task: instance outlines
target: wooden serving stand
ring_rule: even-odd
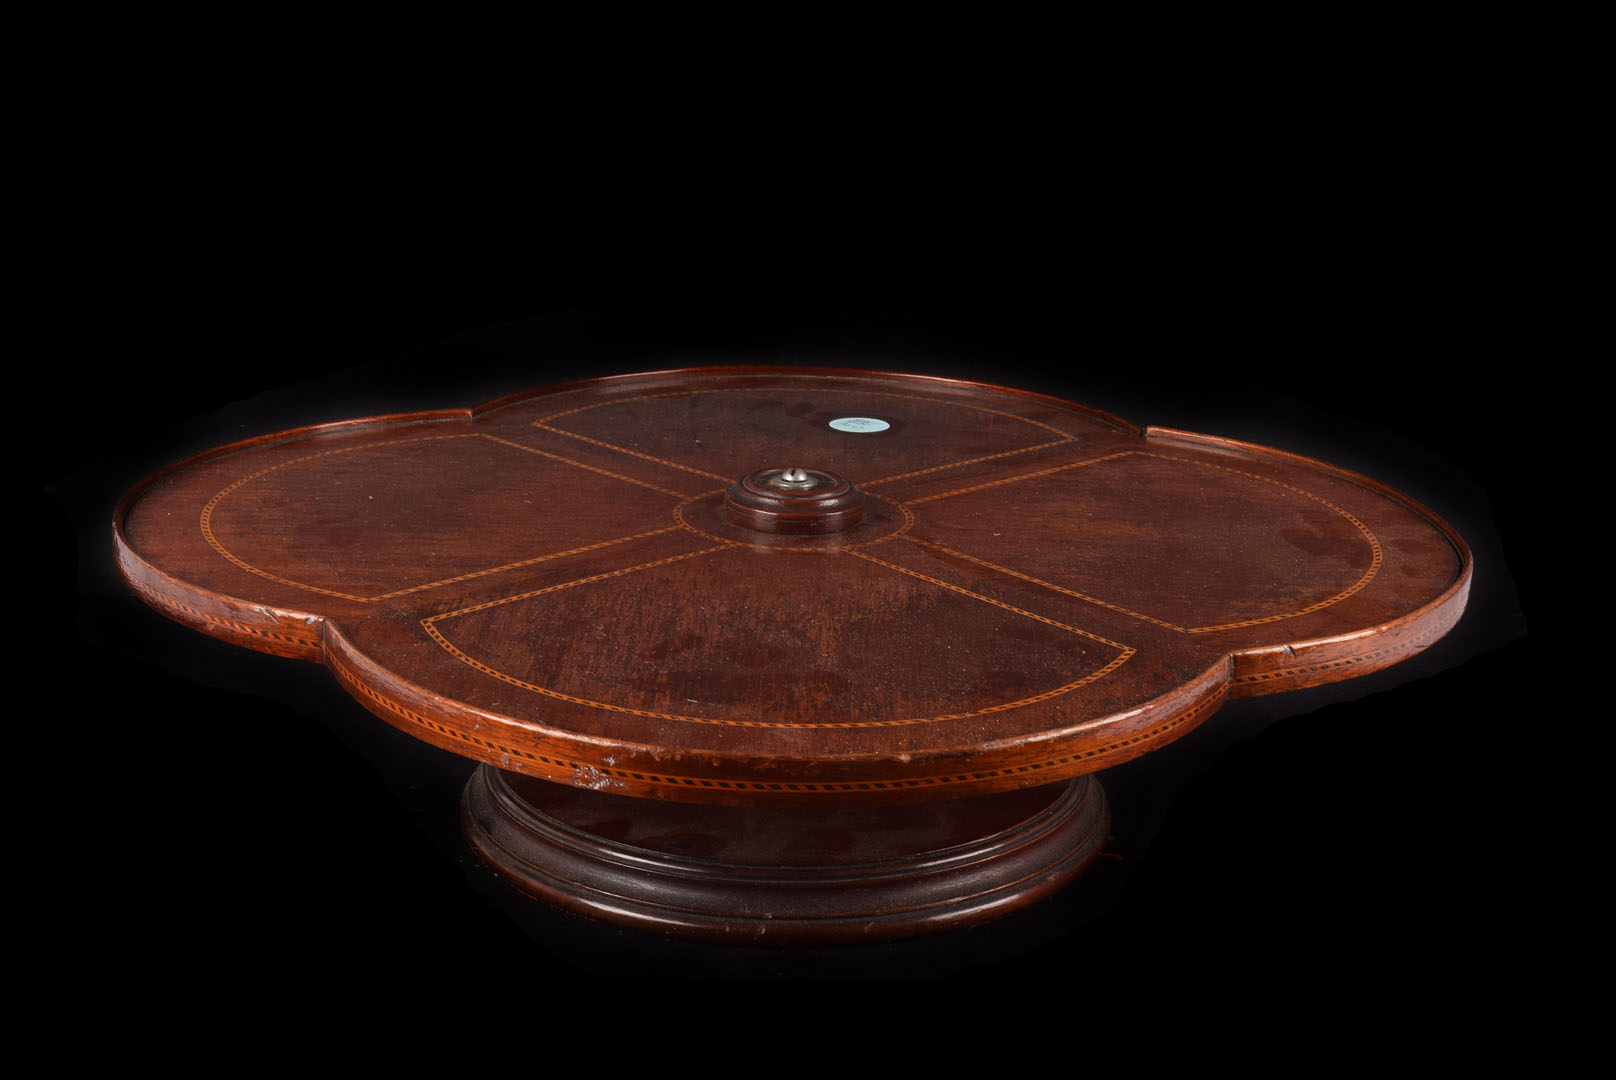
[[[486,861],[523,891],[592,917],[708,940],[833,943],[900,937],[979,922],[1030,903],[1067,883],[1100,853],[1110,817],[1095,773],[1184,736],[1231,698],[1312,686],[1376,671],[1422,650],[1453,626],[1464,609],[1472,567],[1464,541],[1421,505],[1360,475],[1280,451],[1182,431],[1147,429],[1057,398],[956,380],[834,369],[704,368],[577,381],[514,395],[471,409],[364,419],[265,435],[176,463],[132,489],[115,510],[114,537],[123,578],[150,606],[193,628],[253,649],[323,663],[366,708],[412,736],[482,763],[463,796],[464,830]]]

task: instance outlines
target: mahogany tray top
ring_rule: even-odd
[[[688,802],[839,806],[1003,792],[1073,779],[1145,753],[1194,729],[1231,696],[1263,694],[1354,677],[1403,660],[1443,635],[1463,612],[1472,568],[1464,541],[1421,505],[1362,476],[1278,450],[1131,423],[1076,404],[1011,389],[923,376],[822,369],[710,368],[591,379],[525,392],[469,409],[355,420],[257,437],[177,463],[131,490],[114,513],[116,551],[125,580],[152,606],[184,624],[250,648],[324,663],[366,708],[418,738],[505,771],[595,791]]]

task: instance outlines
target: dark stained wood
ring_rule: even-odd
[[[1141,755],[1192,730],[1229,698],[1316,685],[1375,671],[1416,653],[1446,632],[1463,612],[1472,566],[1462,539],[1417,503],[1362,476],[1280,451],[1184,432],[1143,428],[1054,398],[953,380],[841,370],[720,368],[587,380],[506,397],[477,409],[384,417],[269,435],[200,455],[146,480],[118,505],[113,534],[123,577],[153,607],[191,627],[258,650],[323,662],[365,707],[411,735],[501,770],[590,791],[679,802],[784,808],[883,806],[1010,792],[1071,780]],[[741,477],[788,463],[846,478],[865,497],[858,523],[832,534],[762,532],[734,520],[725,497]],[[838,431],[830,422],[847,416],[880,418],[881,431]]]
[[[1102,789],[1092,778],[974,798],[882,807],[755,809],[635,800],[556,785],[482,766],[467,786],[462,812],[467,834],[487,862],[524,892],[600,919],[709,941],[804,945],[893,939],[978,924],[1055,892],[1095,860],[1106,837],[1109,815]]]
[[[796,535],[822,535],[845,532],[863,520],[864,495],[844,478],[821,470],[797,466],[764,469],[744,476],[726,491],[724,501],[725,514],[730,523],[761,533]]]

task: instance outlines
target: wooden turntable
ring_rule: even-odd
[[[707,940],[830,943],[908,936],[989,919],[1048,895],[1098,855],[1110,817],[1095,773],[1182,737],[1232,698],[1313,686],[1373,672],[1421,651],[1453,626],[1465,607],[1472,562],[1460,536],[1419,504],[1360,475],[1278,450],[1131,423],[1057,398],[958,380],[841,369],[724,367],[588,379],[515,394],[472,409],[371,418],[263,435],[173,464],[124,496],[113,523],[124,580],[151,606],[184,624],[248,648],[321,663],[370,711],[414,737],[482,763],[464,793],[464,829],[486,861],[523,891],[589,916]]]

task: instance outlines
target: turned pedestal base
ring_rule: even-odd
[[[639,800],[570,788],[482,766],[467,785],[462,805],[464,829],[484,860],[521,890],[575,912],[639,929],[713,941],[830,944],[892,939],[969,925],[1005,914],[1051,893],[1082,871],[1098,855],[1107,833],[1109,812],[1100,784],[1087,775],[1068,783],[974,798],[890,807],[755,809]]]

